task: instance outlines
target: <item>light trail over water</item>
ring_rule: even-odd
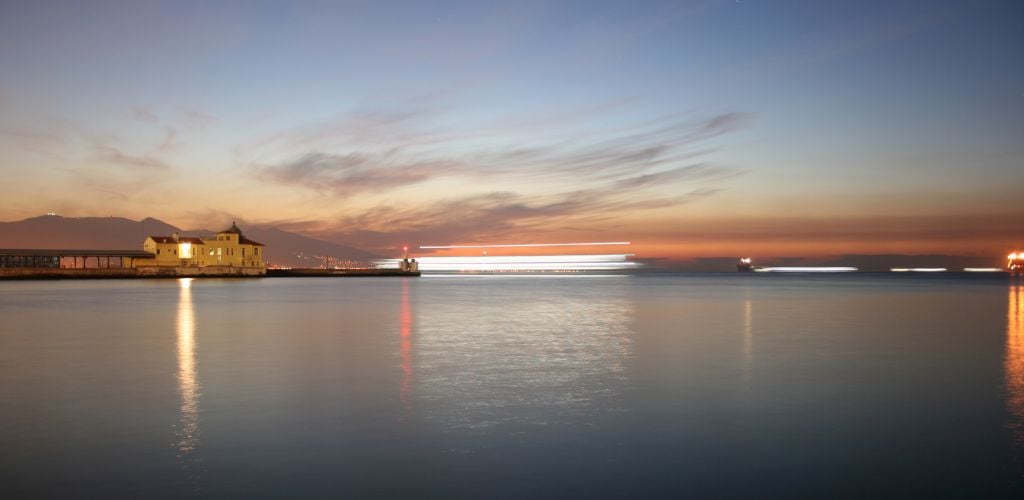
[[[469,249],[492,248],[517,248],[540,247],[582,246],[611,246],[609,245],[621,246],[630,245],[630,242],[586,242],[584,243],[540,243],[518,244],[457,245],[441,245],[419,246],[420,249]]]
[[[629,259],[634,254],[601,254],[599,255],[555,255],[533,256],[492,256],[436,257],[423,257],[416,259],[422,272],[553,272],[602,271],[625,270],[638,268],[640,264]],[[383,269],[399,268],[400,259],[382,259],[374,262],[375,267]]]

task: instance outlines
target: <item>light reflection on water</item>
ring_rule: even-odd
[[[904,497],[1022,498],[1024,448],[1024,283],[1000,277],[890,277],[684,276],[613,277],[433,277],[397,279],[182,280],[0,283],[0,448],[0,497],[9,498],[92,496],[106,498],[179,497],[197,493],[210,497],[474,498],[595,497],[642,498],[711,497],[822,497],[838,491],[855,498]]]
[[[1009,284],[1007,318],[1007,332],[1005,366],[1007,394],[1006,402],[1011,418],[1009,426],[1014,433],[1014,439],[1018,445],[1024,445],[1024,284],[1018,282]]]
[[[513,301],[500,292],[448,303],[434,301],[432,310],[418,312],[415,323],[416,341],[413,345],[416,398],[423,418],[449,428],[484,429],[502,425],[546,425],[570,421],[586,426],[590,417],[622,410],[617,391],[624,381],[626,361],[632,356],[632,333],[633,303],[627,292],[629,277],[606,277],[599,294],[569,294],[558,297],[516,294]],[[403,368],[408,358],[405,353],[406,326],[403,306]],[[403,288],[403,305],[406,301],[407,289]]]
[[[200,417],[199,401],[201,386],[197,373],[195,349],[195,317],[191,290],[192,278],[183,278],[178,281],[179,285],[179,295],[176,326],[177,342],[177,359],[178,363],[177,380],[181,400],[180,407],[180,418],[176,433],[175,445],[178,451],[178,456],[184,463],[188,455],[196,449],[199,443],[200,433],[199,425]]]
[[[753,306],[751,296],[751,290],[748,288],[745,292],[744,308],[743,339],[743,351],[742,366],[744,381],[748,383],[751,381],[751,374],[753,362],[753,351],[754,347],[753,328]]]
[[[400,391],[400,400],[403,411],[402,420],[408,419],[412,411],[413,379],[412,336],[412,328],[413,320],[412,311],[409,300],[409,280],[403,278],[400,317],[400,353],[402,376]]]

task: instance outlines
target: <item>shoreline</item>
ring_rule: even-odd
[[[0,269],[0,281],[61,280],[145,279],[212,278],[226,278],[237,279],[317,277],[419,277],[421,272],[414,272],[386,269],[361,268],[357,269],[322,269],[308,268],[286,269],[268,269],[265,273],[255,274],[240,272],[179,273],[174,269],[167,269],[160,272],[147,271],[141,272],[135,269]]]

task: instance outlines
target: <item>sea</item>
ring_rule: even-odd
[[[1002,275],[813,274],[652,274],[637,275],[455,275],[412,278],[286,278],[0,282],[0,498],[164,498],[1024,498],[1024,279]]]

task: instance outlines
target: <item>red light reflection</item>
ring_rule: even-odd
[[[413,371],[412,364],[412,314],[409,302],[409,278],[403,278],[400,320],[400,351],[401,367],[403,374],[400,390],[400,399],[403,409],[403,420],[408,417],[411,411]]]

